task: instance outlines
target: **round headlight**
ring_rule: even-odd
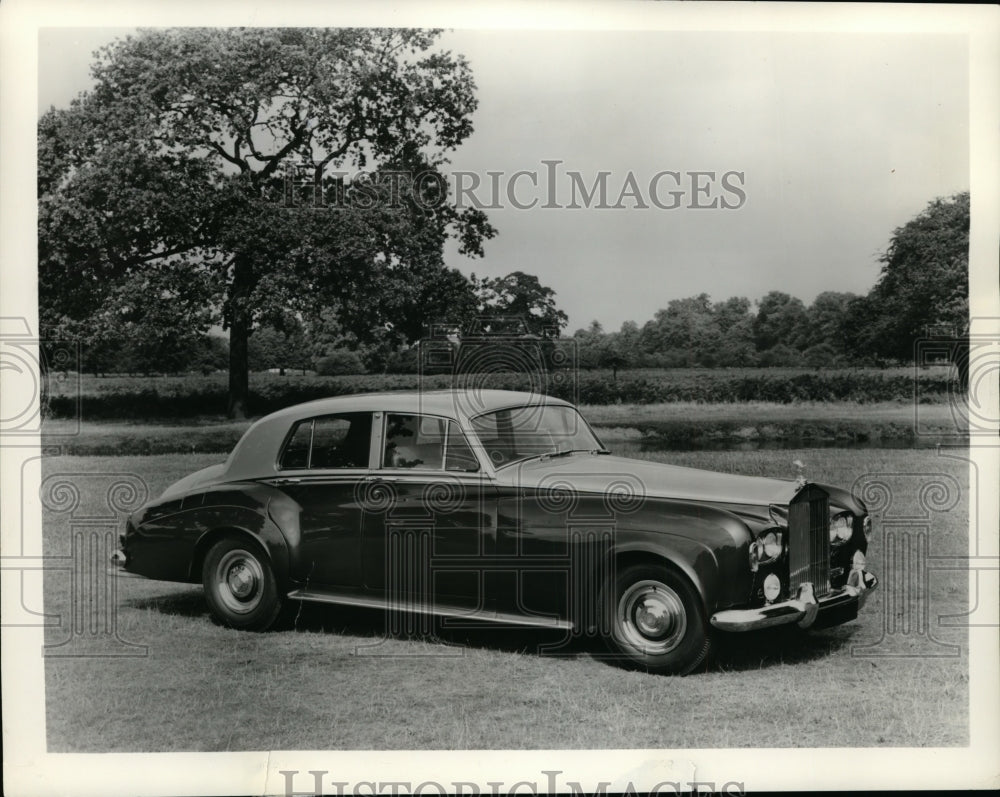
[[[782,552],[782,539],[779,531],[775,530],[768,530],[760,539],[762,551],[761,561],[770,561],[779,557]]]
[[[764,596],[768,602],[774,601],[780,593],[781,583],[777,575],[772,573],[767,576],[764,581],[763,588]]]
[[[853,531],[852,516],[849,514],[840,514],[833,518],[830,525],[829,535],[831,543],[841,543],[851,538]]]

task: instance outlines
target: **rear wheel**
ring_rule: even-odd
[[[238,537],[224,537],[210,549],[204,561],[202,579],[207,602],[214,617],[222,623],[230,627],[249,630],[265,630],[273,624],[281,612],[283,601],[268,560],[259,546]]]
[[[698,594],[688,580],[668,567],[652,564],[637,564],[625,568],[612,583],[605,586],[601,601],[605,617],[610,621],[610,634],[605,640],[612,651],[622,656],[625,664],[652,672],[686,675],[707,660],[711,649],[711,632]]]

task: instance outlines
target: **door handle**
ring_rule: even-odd
[[[293,477],[283,477],[274,480],[272,484],[279,485],[295,484],[301,482],[301,478]]]

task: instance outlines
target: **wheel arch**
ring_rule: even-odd
[[[628,567],[638,564],[653,564],[666,567],[679,574],[692,585],[699,597],[707,617],[711,612],[709,593],[710,588],[704,576],[704,568],[696,568],[687,558],[676,553],[644,546],[627,546],[616,549],[613,554],[614,574],[620,573]],[[698,569],[703,571],[700,575]],[[717,573],[717,568],[713,571]]]
[[[288,580],[288,562],[287,551],[280,533],[276,536],[283,541],[279,544],[276,539],[267,539],[239,525],[226,524],[215,527],[207,531],[199,537],[192,553],[188,580],[198,583],[202,580],[202,571],[207,554],[216,543],[227,537],[235,537],[249,542],[264,556],[270,566],[279,585],[284,589]]]

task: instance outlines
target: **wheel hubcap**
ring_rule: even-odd
[[[255,583],[253,575],[247,566],[242,562],[231,567],[227,577],[227,582],[230,589],[237,598],[243,599],[252,593]]]
[[[262,601],[264,579],[262,565],[253,554],[242,550],[235,550],[226,553],[218,563],[215,580],[217,595],[226,608],[235,613],[244,614],[253,611]]]
[[[625,642],[647,654],[662,655],[676,648],[684,637],[687,626],[686,614],[683,603],[675,591],[664,583],[653,580],[645,580],[632,585],[623,594],[618,604],[617,625]]]

